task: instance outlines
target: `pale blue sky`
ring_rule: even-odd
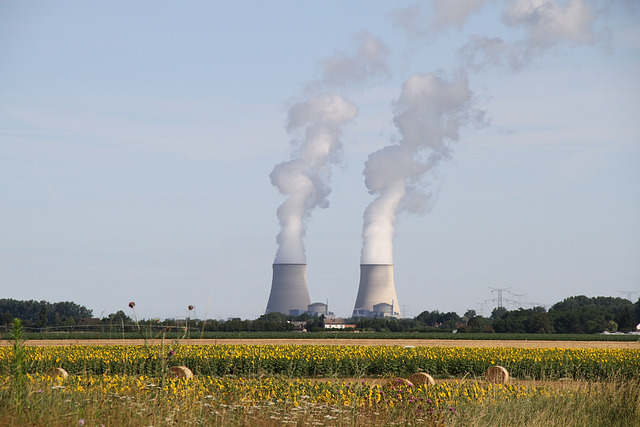
[[[284,199],[268,179],[273,166],[290,158],[290,137],[285,128],[288,108],[321,73],[321,60],[355,51],[357,35],[366,30],[388,45],[390,78],[341,88],[338,92],[358,105],[359,116],[342,130],[342,162],[332,168],[330,207],[313,211],[305,239],[309,291],[312,301],[327,301],[336,315],[350,315],[357,294],[363,211],[371,201],[362,173],[367,156],[394,140],[393,105],[403,83],[412,73],[436,73],[448,76],[463,65],[457,53],[473,36],[499,37],[513,46],[536,45],[532,55],[515,71],[503,65],[488,65],[481,70],[467,69],[469,87],[489,120],[487,127],[463,129],[450,161],[441,162],[430,179],[436,192],[428,215],[399,215],[394,243],[395,279],[399,302],[410,317],[428,309],[462,313],[493,297],[489,288],[508,288],[526,303],[550,304],[576,294],[622,296],[618,291],[640,291],[640,8],[630,1],[585,1],[595,19],[584,33],[576,22],[561,21],[575,32],[547,29],[552,41],[524,26],[509,26],[502,19],[514,4],[548,4],[562,11],[583,1],[465,1],[482,7],[463,21],[457,13],[437,21],[433,2],[421,2],[415,24],[424,31],[410,35],[391,17],[418,2],[355,1],[113,2],[0,0],[0,298],[74,301],[104,315],[123,309],[133,300],[140,317],[182,317],[191,303],[200,317],[226,317],[254,318],[265,312],[279,227],[275,211]],[[435,24],[457,22],[437,33]]]

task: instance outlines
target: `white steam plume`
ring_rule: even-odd
[[[278,247],[274,263],[306,263],[306,259],[303,240],[307,221],[316,207],[326,208],[329,204],[331,165],[340,161],[342,143],[340,139],[344,125],[353,120],[358,114],[357,105],[330,89],[364,82],[370,78],[379,76],[386,77],[389,73],[387,65],[388,48],[378,39],[366,31],[357,35],[358,47],[355,54],[351,56],[341,53],[322,61],[322,77],[310,83],[306,90],[306,99],[293,105],[288,112],[286,128],[293,138],[294,152],[291,159],[276,165],[270,175],[271,181],[287,198],[277,211],[281,230],[277,237]]]
[[[503,11],[502,20],[505,25],[523,31],[524,37],[513,42],[507,42],[501,38],[476,35],[470,37],[469,42],[458,51],[458,55],[471,70],[478,71],[487,65],[507,66],[514,71],[518,71],[528,64],[534,57],[544,54],[547,50],[564,43],[575,45],[592,45],[603,41],[606,48],[610,37],[608,28],[596,29],[597,14],[587,0],[574,0],[561,4],[556,0],[516,0],[507,3]]]
[[[494,0],[431,0],[427,2],[429,7],[429,12],[426,16],[422,13],[422,9],[419,4],[397,9],[390,13],[389,17],[394,27],[403,29],[411,39],[431,41],[440,33],[444,32],[450,28],[455,28],[461,30],[468,18],[472,15],[480,12],[486,3],[496,1]]]
[[[377,196],[364,213],[362,264],[393,264],[392,242],[398,213],[403,211],[424,212],[429,209],[430,196],[424,176],[442,160],[450,156],[450,142],[458,139],[458,131],[464,125],[474,122],[481,123],[485,120],[483,112],[473,109],[472,94],[468,86],[465,73],[461,72],[452,80],[448,81],[431,74],[413,75],[404,84],[396,108],[394,120],[401,136],[397,142],[370,155],[364,169],[365,182],[369,192]],[[506,41],[498,37],[475,35],[457,53],[464,69],[478,71],[487,65],[507,66],[516,72],[536,57],[559,45],[590,45],[608,41],[609,29],[596,27],[599,14],[595,9],[599,2],[602,6],[600,12],[614,5],[615,1],[580,0],[430,0],[425,2],[429,9],[429,15],[424,14],[420,5],[397,9],[389,15],[395,27],[404,29],[409,39],[431,42],[441,33],[452,28],[461,30],[471,16],[481,12],[484,6],[491,3],[501,5],[503,24],[520,32],[514,41]]]
[[[360,264],[392,264],[394,227],[398,213],[403,211],[416,212],[427,212],[430,198],[424,178],[426,173],[431,170],[442,160],[450,156],[450,142],[458,140],[460,128],[468,124],[483,122],[483,112],[474,108],[473,96],[464,73],[460,72],[451,80],[431,74],[415,74],[409,77],[403,85],[395,110],[394,121],[401,136],[397,142],[369,155],[364,171],[366,185],[370,193],[378,196],[364,211],[363,246]]]
[[[277,235],[278,248],[274,263],[306,263],[303,240],[305,229],[305,221],[315,207],[328,207],[327,198],[331,190],[328,185],[331,172],[329,164],[336,161],[341,147],[340,136],[342,126],[356,117],[358,111],[356,105],[335,93],[329,93],[295,105],[290,109],[287,127],[289,132],[304,128],[304,137],[299,143],[299,153],[291,160],[276,165],[270,175],[272,184],[277,187],[281,193],[289,196],[277,211],[282,231]]]
[[[311,89],[319,87],[342,88],[352,85],[360,84],[375,78],[388,78],[391,74],[387,59],[389,54],[389,48],[382,40],[363,29],[355,38],[358,44],[355,54],[351,56],[341,52],[336,54],[332,57],[319,61],[322,68],[322,78],[309,84]]]
[[[460,48],[457,54],[467,68],[478,71],[488,65],[507,66],[514,71],[518,71],[527,65],[532,59],[561,44],[580,45],[589,45],[600,44],[607,50],[611,36],[608,28],[598,28],[596,24],[601,12],[625,1],[605,0],[569,0],[565,1],[551,0],[431,0],[427,2],[429,12],[424,14],[420,5],[397,9],[390,14],[390,19],[395,27],[403,29],[410,39],[431,42],[441,33],[451,28],[461,30],[468,19],[473,15],[481,12],[484,6],[491,3],[500,5],[502,10],[502,21],[504,25],[518,31],[523,35],[515,40],[507,40],[482,34],[471,35],[467,44]]]

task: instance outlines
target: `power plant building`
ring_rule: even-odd
[[[327,304],[319,302],[309,304],[306,310],[295,309],[289,310],[289,315],[294,316],[299,316],[303,314],[308,314],[312,316],[325,316],[325,318],[334,318],[334,313],[328,311],[328,307]]]
[[[274,263],[271,290],[265,313],[277,312],[287,315],[297,316],[305,313],[315,316],[333,317],[333,313],[328,312],[328,305],[318,302],[311,304],[307,285],[306,270],[306,264],[280,263]],[[394,317],[401,318],[394,280],[393,264],[360,264],[360,282],[352,317]]]
[[[310,304],[307,309],[307,312],[309,315],[316,316],[326,315],[330,313],[328,313],[328,308],[327,304],[319,302],[315,302],[317,303]]]
[[[287,315],[292,311],[298,310],[302,312],[306,312],[310,303],[310,299],[307,286],[306,271],[306,264],[273,264],[273,270],[272,285],[268,302],[265,314],[273,312],[278,312]]]
[[[361,273],[358,291],[353,313],[353,317],[394,317],[401,318],[395,286],[393,270],[393,264],[360,264]]]

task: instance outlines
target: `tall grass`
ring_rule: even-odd
[[[470,427],[483,427],[487,426],[502,427],[519,425],[531,427],[635,427],[640,425],[640,379],[629,381],[617,380],[610,382],[591,382],[578,386],[573,393],[560,397],[556,396],[552,397],[539,396],[533,398],[479,405],[466,405],[461,411],[461,424]]]
[[[543,387],[499,386],[462,381],[452,383],[410,388],[402,385],[381,387],[358,381],[348,382],[319,382],[288,379],[197,378],[189,381],[171,380],[161,388],[158,379],[150,377],[71,377],[66,381],[31,375],[27,390],[19,407],[12,398],[11,377],[0,383],[0,425],[105,426],[171,425],[272,426],[289,424],[298,425],[382,426],[391,425],[462,426],[476,427],[525,425],[534,427],[561,426],[625,427],[637,426],[640,419],[640,383],[636,381],[596,382],[563,386],[553,384]]]

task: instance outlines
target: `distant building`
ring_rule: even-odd
[[[294,331],[299,332],[306,331],[306,322],[304,321],[292,321],[288,322],[291,323],[294,327]]]
[[[292,309],[294,310],[289,310],[289,315],[292,316],[296,316],[296,317],[306,313],[308,312],[306,310],[298,309]]]
[[[328,313],[328,308],[326,304],[320,302],[316,302],[309,305],[308,304],[307,313],[313,316],[327,315]]]
[[[353,317],[356,318],[366,317],[367,318],[380,318],[389,317],[400,318],[402,317],[399,312],[396,311],[393,304],[385,303],[379,303],[372,306],[373,310],[364,309],[360,308],[354,309],[353,313]]]
[[[324,321],[324,328],[327,329],[355,329],[357,325],[353,324],[347,324],[345,323],[345,319],[341,318],[326,318]]]
[[[317,302],[308,305],[306,310],[297,309],[289,310],[289,315],[294,316],[299,316],[303,314],[308,314],[312,316],[317,317],[324,315],[326,319],[327,318],[333,318],[335,317],[334,313],[328,311],[328,307],[326,303]]]

